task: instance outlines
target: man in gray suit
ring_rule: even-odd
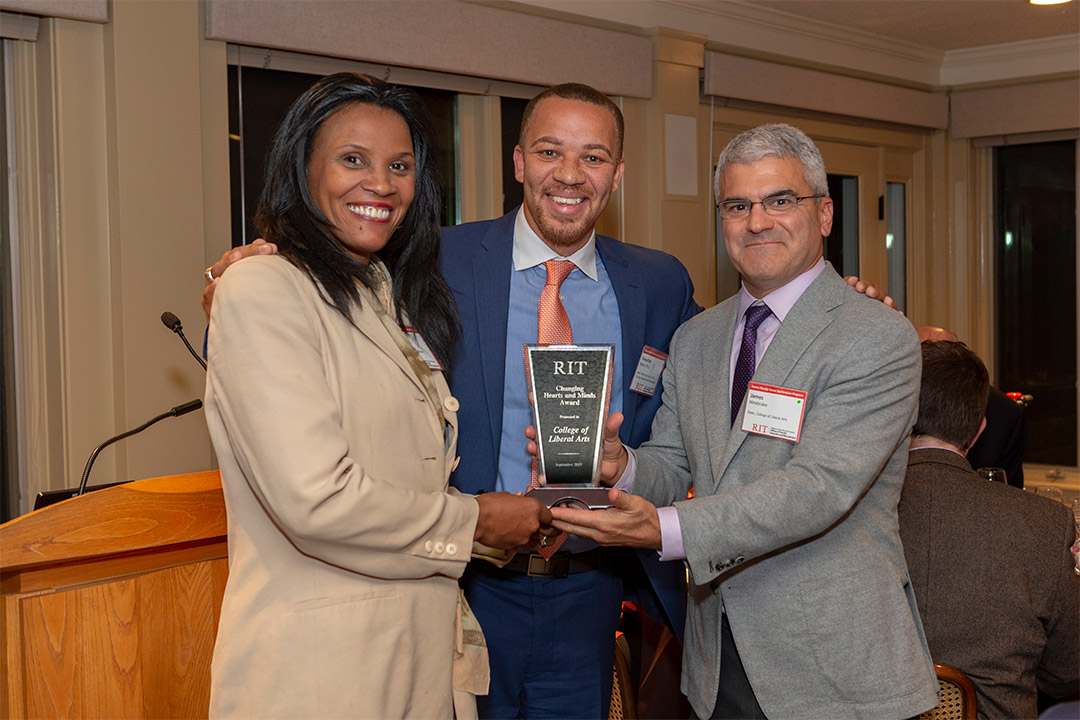
[[[610,432],[620,420],[613,414],[605,440],[605,477],[634,493],[611,492],[616,508],[601,512],[555,508],[556,526],[603,543],[655,548],[664,560],[684,559],[692,573],[681,685],[698,717],[904,718],[935,707],[937,686],[907,572],[898,531],[897,508],[906,465],[909,431],[916,418],[920,366],[919,345],[913,328],[903,316],[851,289],[823,258],[823,236],[830,232],[833,212],[821,155],[808,136],[788,125],[766,125],[739,135],[719,157],[715,189],[727,252],[744,279],[738,295],[686,322],[675,335],[664,375],[663,401],[653,423],[652,438],[631,457]]]
[[[925,342],[918,419],[913,431],[907,474],[899,507],[900,533],[933,660],[962,669],[975,685],[979,717],[1032,718],[1038,714],[1037,688],[1055,698],[1073,698],[1080,690],[1080,582],[1070,549],[1075,537],[1074,520],[1065,505],[1002,484],[985,481],[975,474],[965,457],[987,424],[984,416],[990,381],[983,362],[961,342]]]

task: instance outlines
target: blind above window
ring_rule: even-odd
[[[565,82],[583,82],[609,95],[648,98],[652,94],[652,45],[649,37],[452,0],[412,0],[408,3],[383,0],[329,0],[236,2],[232,0],[206,0],[206,37],[244,45],[271,48],[534,85],[544,87]]]
[[[704,90],[705,95],[723,97],[927,128],[943,129],[948,127],[948,96],[942,93],[934,93],[755,59],[709,51],[706,55]]]

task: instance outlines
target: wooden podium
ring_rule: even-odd
[[[143,480],[105,489],[47,507],[0,525],[0,629],[4,661],[0,699],[0,718],[206,718],[209,704],[210,662],[227,574],[226,518],[218,471]]]

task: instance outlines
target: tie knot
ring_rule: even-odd
[[[756,304],[749,307],[746,312],[746,320],[745,327],[747,331],[755,332],[763,321],[772,314],[771,310],[765,303],[760,304]]]
[[[559,260],[553,259],[545,262],[545,266],[547,275],[546,285],[559,288],[565,279],[575,267],[574,262],[567,260]]]

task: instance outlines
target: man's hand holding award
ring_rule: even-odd
[[[528,493],[550,507],[602,508],[611,506],[607,488],[600,486],[604,453],[604,427],[610,398],[614,348],[609,345],[525,345],[526,368],[534,419],[530,448],[537,461],[537,479]]]

